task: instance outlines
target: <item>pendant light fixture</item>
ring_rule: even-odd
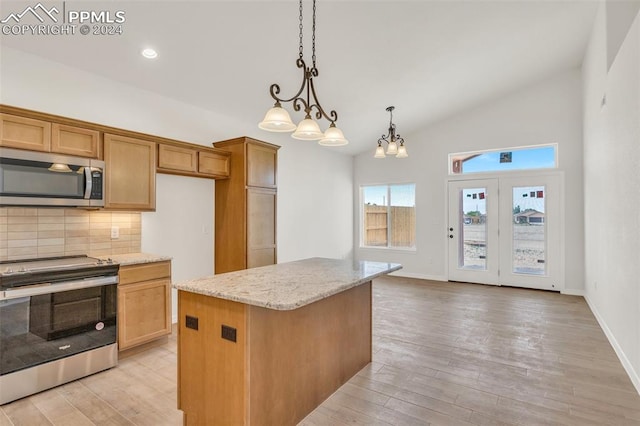
[[[392,122],[392,113],[395,108],[394,106],[390,106],[385,109],[390,112],[390,121],[387,135],[383,135],[378,140],[378,145],[375,152],[374,158],[384,158],[388,155],[392,155],[398,158],[404,158],[408,157],[407,151],[404,145],[404,139],[398,134],[396,134],[396,126]],[[382,143],[387,142],[387,147],[386,154]]]
[[[312,31],[312,66],[307,68],[303,56],[303,9],[302,0],[299,0],[299,55],[295,65],[303,71],[303,79],[300,88],[296,94],[289,98],[282,98],[278,96],[281,90],[279,85],[274,83],[270,87],[270,95],[275,101],[274,106],[268,110],[262,122],[258,125],[260,129],[275,132],[294,132],[291,137],[301,140],[318,140],[320,145],[331,146],[346,145],[348,142],[340,129],[335,126],[338,117],[336,111],[332,110],[327,114],[318,101],[313,79],[318,76],[318,70],[316,66],[315,39],[316,15],[316,0],[313,0]],[[293,123],[288,112],[282,107],[282,103],[289,103],[290,101],[295,112],[304,110],[306,116],[297,126]],[[316,121],[323,118],[330,122],[328,129],[323,133]]]

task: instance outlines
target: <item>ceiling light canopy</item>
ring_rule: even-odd
[[[390,106],[385,109],[390,112],[390,121],[387,135],[383,135],[378,140],[378,144],[373,158],[384,158],[388,155],[392,155],[398,158],[404,158],[409,157],[404,143],[404,139],[398,134],[396,134],[396,127],[392,120],[392,113],[395,108],[394,106]],[[386,154],[382,143],[387,142],[387,147]]]
[[[303,71],[303,79],[299,91],[290,98],[281,98],[278,95],[281,89],[277,83],[270,86],[270,95],[275,101],[274,107],[268,110],[262,122],[257,126],[261,129],[273,132],[287,132],[294,131],[291,137],[301,140],[318,140],[321,145],[330,146],[346,145],[348,141],[344,136],[341,130],[336,127],[335,123],[338,118],[336,111],[332,110],[327,114],[318,101],[314,86],[313,79],[318,76],[318,70],[316,66],[315,41],[316,13],[316,0],[313,0],[312,53],[312,67],[307,67],[303,58],[303,13],[302,0],[299,0],[299,55],[295,65]],[[297,126],[293,123],[287,111],[282,107],[282,103],[288,103],[291,102],[294,111],[304,110],[305,117]],[[325,118],[330,124],[327,130],[323,133],[316,121]]]

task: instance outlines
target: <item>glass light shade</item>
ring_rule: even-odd
[[[298,125],[295,131],[292,135],[293,138],[301,140],[318,140],[324,137],[324,135],[315,121],[309,118],[304,118]]]
[[[391,141],[388,145],[388,147],[386,153],[388,155],[396,155],[398,152],[398,146],[396,142],[395,141]]]
[[[296,125],[292,121],[288,112],[283,107],[275,106],[268,110],[262,122],[259,123],[258,127],[264,130],[274,132],[289,132],[296,129]]]
[[[408,156],[408,154],[404,145],[402,143],[398,148],[398,152],[396,156],[398,158],[407,158]]]
[[[384,148],[380,145],[377,146],[375,153],[374,158],[385,158],[386,155],[385,154]]]
[[[67,173],[72,172],[72,171],[67,164],[59,163],[53,163],[48,169],[49,171],[56,172]]]
[[[324,137],[318,141],[320,145],[331,146],[340,146],[348,144],[348,140],[344,136],[342,131],[333,124],[324,132]]]

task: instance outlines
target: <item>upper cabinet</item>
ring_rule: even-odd
[[[51,123],[39,120],[6,114],[0,114],[0,146],[37,151],[49,152],[51,149]]]
[[[99,131],[61,124],[56,123],[52,123],[51,144],[51,151],[54,152],[78,156],[94,158],[100,158],[100,133]]]
[[[105,208],[131,210],[136,211],[155,210],[155,198],[156,142],[109,134],[104,134],[104,156],[106,172],[106,187]]]
[[[33,151],[49,152],[105,160],[105,208],[135,211],[154,211],[156,202],[156,172],[214,179],[225,179],[230,176],[231,162],[229,151],[180,141],[45,113],[0,104],[0,146]],[[265,161],[275,161],[272,153],[256,151],[252,165],[251,179],[262,183],[258,186],[275,187],[275,174],[265,171]],[[238,173],[244,174],[244,169]]]
[[[227,178],[229,175],[230,153],[222,150],[188,144],[183,145],[164,143],[158,144],[158,165],[157,172],[162,173],[184,175],[197,177],[210,178]]]
[[[100,132],[94,130],[35,119],[8,114],[0,114],[0,146],[37,151],[58,153],[93,158],[100,158]]]
[[[276,170],[277,156],[277,150],[270,146],[263,143],[255,143],[258,141],[249,142],[246,146],[247,170],[247,186],[267,188],[277,188]]]

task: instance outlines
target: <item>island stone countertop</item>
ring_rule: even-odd
[[[98,258],[104,260],[110,259],[122,266],[138,264],[150,263],[171,260],[172,258],[168,256],[164,256],[146,253],[130,253],[128,254],[117,254],[105,256],[95,256]]]
[[[401,264],[364,261],[343,260],[320,258],[313,258],[303,260],[243,270],[190,280],[173,284],[175,289],[276,310],[293,310],[360,285],[382,275],[401,269]]]

